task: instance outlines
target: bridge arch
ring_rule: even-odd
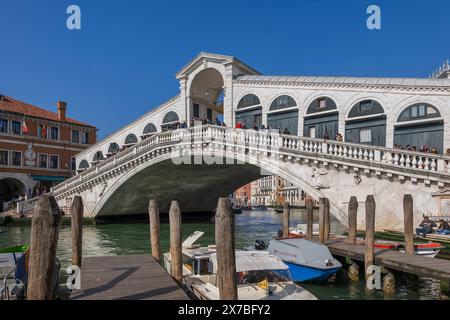
[[[79,165],[78,168],[80,170],[85,170],[89,169],[89,162],[86,160],[82,160]]]
[[[178,115],[175,111],[168,111],[164,116],[162,122],[162,126],[161,124],[162,131],[164,131],[177,128],[180,121],[180,119]]]
[[[394,145],[400,148],[406,148],[421,151],[428,151],[435,152],[440,154],[444,154],[444,122],[441,113],[434,105],[427,103],[416,103],[403,109],[403,110],[398,117],[394,126]]]
[[[130,146],[135,144],[138,143],[138,139],[135,134],[131,133],[127,135],[124,142],[124,146]]]
[[[120,147],[117,143],[113,142],[109,144],[108,150],[108,154],[111,155],[112,155],[120,151]]]
[[[204,191],[208,190],[210,205],[207,209],[212,210],[217,202],[217,197],[226,196],[241,186],[261,178],[261,169],[266,174],[275,174],[284,179],[296,187],[303,190],[315,200],[325,196],[320,190],[312,186],[311,182],[293,173],[289,164],[280,164],[277,159],[258,158],[252,155],[237,152],[230,159],[247,164],[243,165],[236,164],[228,166],[231,171],[225,174],[204,177],[207,184],[202,187]],[[184,165],[178,166],[172,163],[172,153],[162,154],[148,162],[142,163],[136,168],[120,177],[114,184],[107,189],[93,211],[94,216],[108,214],[108,207],[117,210],[119,205],[127,205],[124,201],[126,197],[132,203],[140,199],[142,208],[148,205],[148,199],[132,198],[123,196],[124,190],[129,190],[131,185],[136,185],[132,190],[141,192],[141,197],[150,197],[152,193],[151,189],[146,190],[142,188],[151,188],[151,183],[146,182],[145,178],[154,183],[158,180],[158,173],[163,183],[168,183],[170,175],[181,174],[187,170],[197,170],[195,165]],[[344,224],[347,223],[345,213],[341,211],[339,204],[330,200],[331,209],[336,218]],[[197,166],[203,174],[207,169],[211,173],[216,171],[223,172],[225,165],[211,166]],[[203,183],[193,177],[181,180],[183,193],[192,190],[185,185],[190,181],[196,181],[195,186]],[[174,195],[173,192],[163,192],[160,197],[168,196],[167,201],[163,201],[162,206],[170,203],[169,197],[177,197],[182,203],[183,194]],[[191,156],[204,156],[204,151],[195,151],[186,153]],[[213,188],[218,186],[221,188],[230,187],[221,193]],[[238,179],[236,183],[229,183],[233,178]],[[187,197],[191,201],[193,195],[189,193]],[[174,186],[170,186],[167,190],[175,190]],[[113,203],[107,205],[111,198]],[[211,186],[207,183],[218,183]],[[180,183],[180,179],[173,182]],[[114,198],[117,193],[116,201]]]
[[[6,176],[7,177],[1,177],[0,180],[0,203],[12,201],[13,197],[19,196],[20,197],[22,195],[27,194],[27,186],[24,182],[19,179],[14,177],[10,177]],[[0,211],[3,211],[3,208],[0,208]]]
[[[143,131],[143,135],[151,135],[149,134],[157,133],[157,129],[155,125],[152,123],[148,123],[145,127]]]
[[[259,128],[262,126],[262,119],[263,109],[260,98],[256,94],[252,93],[247,93],[239,99],[235,112],[235,121],[236,123],[240,122],[244,124],[246,128],[251,128],[255,122]]]
[[[345,124],[345,142],[358,143],[386,147],[387,123],[387,118],[385,108],[379,100],[370,98],[365,98],[357,100],[347,112]]]
[[[280,128],[281,133],[296,135],[298,134],[298,128],[299,108],[295,98],[288,94],[277,95],[271,102],[267,114],[267,121],[271,128]]]
[[[224,77],[222,72],[217,68],[211,67],[206,64],[204,69],[197,71],[190,82],[188,89],[190,101],[189,103],[191,119],[200,120],[206,120],[211,124],[217,117],[217,119],[221,118],[224,113]]]
[[[316,98],[307,106],[306,112],[304,118],[303,135],[307,137],[316,138],[321,138],[328,134],[329,140],[334,140],[339,130],[339,113],[337,104],[333,98],[324,95]]]

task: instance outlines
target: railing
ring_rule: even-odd
[[[290,155],[294,155],[298,153],[308,155],[319,155],[334,160],[339,160],[350,164],[356,162],[368,164],[377,164],[397,169],[406,169],[413,170],[419,173],[432,173],[447,174],[449,158],[437,155],[413,152],[397,149],[392,149],[373,146],[302,137],[276,134],[268,132],[238,129],[208,125],[172,131],[156,134],[125,150],[101,162],[79,174],[54,187],[51,192],[55,195],[70,189],[79,183],[98,176],[115,168],[128,161],[133,160],[136,156],[160,147],[183,143],[218,142],[228,146],[243,147],[255,150]],[[33,206],[37,198],[33,198],[23,203],[23,211]]]

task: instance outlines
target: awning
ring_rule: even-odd
[[[37,181],[52,182],[60,182],[64,181],[68,179],[68,177],[58,176],[48,176],[32,175],[32,179]]]

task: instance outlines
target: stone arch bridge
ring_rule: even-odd
[[[345,225],[347,220],[347,205],[351,196],[356,196],[360,202],[358,224],[364,225],[364,202],[367,195],[374,195],[377,202],[377,212],[376,223],[377,229],[403,229],[402,199],[404,194],[412,194],[414,199],[415,224],[419,222],[423,214],[435,214],[440,206],[435,195],[444,194],[450,183],[447,158],[435,155],[408,151],[279,134],[213,126],[200,126],[187,129],[158,133],[103,161],[50,190],[62,208],[68,208],[74,196],[79,195],[84,199],[85,215],[93,217],[140,214],[145,213],[150,198],[157,199],[162,212],[167,210],[171,199],[178,200],[183,212],[213,211],[219,196],[226,196],[239,187],[266,175],[277,174],[304,191],[317,200],[321,197],[329,197],[332,214]],[[31,199],[23,204],[23,211],[32,209],[37,199]]]

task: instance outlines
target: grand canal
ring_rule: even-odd
[[[336,275],[335,281],[324,284],[305,284],[303,285],[320,299],[439,299],[440,291],[440,285],[439,281],[397,273],[395,274],[397,283],[396,295],[388,297],[381,292],[366,293],[364,282],[353,284],[348,281],[345,269]],[[149,235],[149,228],[147,223],[122,223],[104,225],[84,226],[83,233],[83,253],[84,257],[93,256],[150,254]],[[255,239],[261,239],[268,240],[275,235],[282,225],[282,215],[275,214],[272,210],[265,212],[246,212],[240,215],[236,215],[236,249],[252,244]],[[0,234],[0,247],[11,246],[29,242],[31,227],[7,227],[7,232]],[[203,245],[214,244],[214,225],[209,217],[206,222],[191,222],[183,224],[183,237],[186,237],[195,230],[206,232],[200,241]],[[60,239],[58,247],[58,256],[64,266],[70,264],[71,250],[71,227],[63,226],[60,233]],[[169,243],[169,227],[167,223],[161,223],[161,246],[164,251],[168,249]],[[292,224],[305,223],[305,212],[301,210],[292,210],[291,215]],[[338,221],[332,220],[332,232],[340,234],[346,230]]]

